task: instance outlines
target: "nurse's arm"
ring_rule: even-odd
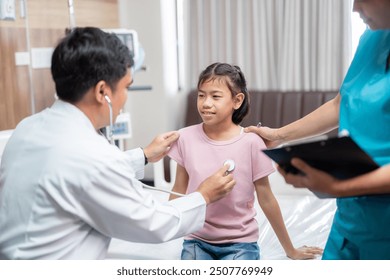
[[[339,121],[339,107],[341,98],[339,93],[337,96],[324,104],[305,116],[295,121],[280,128],[270,128],[265,126],[255,127],[257,126],[252,126],[245,128],[245,132],[253,132],[259,135],[265,142],[268,148],[275,147],[281,144],[295,140],[318,135],[328,132],[338,127]]]

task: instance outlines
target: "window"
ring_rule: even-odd
[[[354,12],[352,12],[351,20],[352,34],[351,38],[352,40],[352,58],[355,53],[357,46],[359,42],[360,37],[363,33],[367,27],[366,26],[360,17],[358,13]]]

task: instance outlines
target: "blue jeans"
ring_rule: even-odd
[[[234,243],[212,244],[199,240],[184,240],[182,252],[181,257],[182,260],[260,260],[260,250],[257,242],[245,243]]]

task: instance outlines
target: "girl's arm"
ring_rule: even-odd
[[[180,193],[185,194],[187,190],[189,177],[187,172],[184,167],[183,167],[178,164],[177,163],[177,168],[175,182],[172,191]],[[177,196],[173,194],[172,193],[169,197],[169,200],[171,200],[179,197]]]
[[[273,194],[267,176],[255,181],[255,187],[259,204],[265,215],[272,227],[287,256],[292,259],[311,259],[315,258],[317,254],[322,254],[323,249],[316,247],[310,247],[304,246],[300,248],[296,249],[293,245],[290,238],[286,228],[278,202]]]

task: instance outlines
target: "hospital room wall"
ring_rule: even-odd
[[[127,147],[141,147],[149,143],[157,134],[176,129],[182,125],[186,98],[186,89],[178,89],[176,44],[176,29],[175,0],[118,0],[121,27],[136,30],[141,44],[145,52],[145,59],[143,64],[147,70],[137,72],[134,76],[134,87],[150,86],[152,90],[141,90],[129,91],[128,100],[125,106],[125,110],[131,113],[132,137],[126,141]],[[153,180],[153,175],[152,165],[148,165],[145,171],[145,180]]]
[[[42,60],[42,56],[50,58],[50,50],[64,34],[65,29],[70,26],[68,0],[55,1],[45,0],[38,0],[18,1],[12,1],[15,5],[15,19],[0,20],[0,123],[0,131],[12,129],[25,117],[49,107],[54,102],[55,91],[50,72],[50,65],[38,66]],[[97,26],[103,28],[119,28],[118,4],[116,0],[84,0],[82,1],[74,1],[74,6],[76,25],[81,26]],[[16,60],[16,54],[21,55],[23,59]],[[26,4],[26,9],[22,9],[22,3]]]
[[[133,137],[127,141],[127,147],[145,146],[159,133],[176,129],[183,123],[183,119],[186,97],[186,89],[178,90],[177,73],[175,15],[175,0],[111,0],[107,1],[95,0],[74,1],[76,25],[81,26],[93,25],[103,28],[131,28],[138,32],[139,38],[146,55],[144,64],[146,71],[136,72],[134,86],[152,86],[150,91],[130,91],[128,101],[125,107],[126,111],[131,112]],[[65,28],[69,26],[69,12],[66,1],[31,0],[27,2],[27,13],[25,18],[20,17],[20,1],[15,1],[16,7],[16,20],[0,21],[0,38],[1,42],[0,57],[1,65],[0,74],[0,130],[13,129],[21,119],[34,113],[38,112],[51,105],[54,100],[55,91],[49,68],[35,69],[28,65],[16,65],[15,52],[30,54],[33,48],[39,49],[53,47],[59,38],[63,36]],[[146,179],[153,179],[152,167],[148,165],[146,171]]]

